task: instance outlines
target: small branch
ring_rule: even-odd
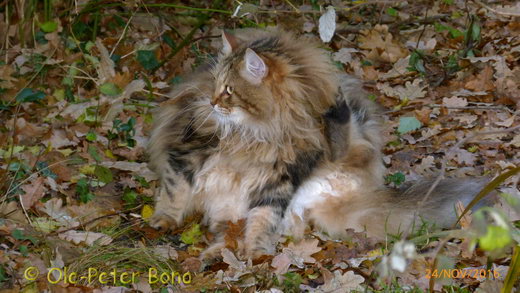
[[[230,11],[218,9],[208,8],[204,8],[192,7],[180,5],[165,3],[161,3],[159,4],[145,4],[145,6],[150,7],[167,7],[181,9],[196,11],[205,12],[213,12],[227,14],[232,14],[232,12]]]
[[[479,0],[473,0],[474,2],[483,8],[492,12],[493,13],[504,16],[516,17],[520,17],[520,14],[518,13],[514,13],[502,11],[500,11],[491,7],[484,3]]]
[[[111,58],[119,44],[126,34],[128,28],[135,14],[135,10],[130,17],[124,28],[122,33],[120,37],[114,46],[113,46],[112,50],[109,55]]]
[[[124,214],[124,212],[114,212],[112,213],[97,217],[88,221],[84,223],[81,223],[72,227],[60,230],[53,231],[47,234],[46,236],[56,235],[59,234],[72,230],[89,225],[90,224],[102,219],[118,215]]]
[[[425,105],[432,108],[442,108],[451,109],[455,109],[482,110],[501,110],[506,111],[511,113],[515,113],[514,111],[506,107],[502,106],[490,106],[492,105],[486,106],[448,106],[436,104],[432,104],[428,105]]]

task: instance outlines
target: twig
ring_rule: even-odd
[[[53,231],[47,234],[46,236],[49,236],[59,234],[72,230],[82,227],[86,226],[101,219],[118,215],[125,213],[123,212],[114,212],[112,213],[97,217],[88,221],[84,223],[81,223],[72,227],[60,230]]]
[[[497,10],[487,5],[479,0],[473,0],[474,2],[483,8],[488,10],[496,14],[506,16],[516,17],[520,17],[520,14],[502,11]]]
[[[473,106],[448,106],[436,104],[429,104],[431,105],[426,105],[427,107],[436,108],[456,109],[463,109],[482,110],[503,110],[513,114],[514,113],[516,113],[514,111],[506,107],[502,106],[490,106],[492,105],[486,106],[477,106],[479,105]]]
[[[135,10],[130,17],[124,28],[122,33],[120,37],[114,46],[109,56],[112,57],[113,54],[116,49],[123,38],[126,34],[128,28],[136,12]]]
[[[95,218],[88,221],[84,223],[80,223],[77,225],[65,229],[53,231],[45,235],[47,235],[47,236],[59,234],[72,230],[82,227],[84,227],[97,221],[106,218],[118,215],[121,215],[141,208],[140,204],[139,206],[129,209],[123,211],[115,212],[101,216]]]
[[[165,3],[162,3],[158,4],[145,4],[145,6],[150,7],[168,7],[182,9],[204,12],[213,12],[227,14],[232,14],[232,12],[230,11],[218,9],[208,8],[202,8],[192,7],[180,5]]]
[[[198,22],[195,26],[182,41],[179,45],[162,60],[156,68],[152,70],[152,74],[154,73],[173,57],[178,53],[186,46],[191,42],[196,31],[200,29],[206,22],[209,18],[209,15],[205,15],[201,16]]]
[[[25,208],[22,197],[21,198],[21,194],[19,194],[19,197],[20,205],[24,214],[28,221],[31,226],[32,226],[32,222]]]
[[[39,174],[46,170],[51,168],[51,167],[59,164],[64,163],[68,161],[72,161],[76,159],[64,159],[66,160],[62,160],[49,165],[31,174],[26,178],[20,182],[15,186],[11,188],[12,184],[11,187],[10,185],[5,195],[6,199],[9,193],[15,190],[29,180],[34,176]]]
[[[300,13],[301,13],[301,10],[296,7],[290,0],[285,0],[285,2],[289,4],[295,11],[295,12]]]

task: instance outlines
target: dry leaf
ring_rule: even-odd
[[[346,273],[342,273],[341,270],[336,270],[331,278],[329,277],[325,279],[325,283],[317,288],[318,290],[315,292],[332,292],[336,293],[349,292],[355,290],[363,290],[361,285],[365,279],[361,276],[357,275],[352,271],[347,271]]]
[[[408,51],[402,47],[400,43],[393,39],[393,36],[388,31],[388,26],[378,24],[371,30],[360,31],[363,35],[358,38],[358,40],[362,49],[370,50],[366,58],[376,61],[388,62],[393,63],[408,55]]]
[[[465,107],[469,104],[468,103],[467,99],[463,98],[459,98],[459,97],[454,96],[450,98],[443,98],[442,103],[444,106],[449,107]]]
[[[333,54],[333,60],[336,61],[340,62],[347,65],[352,61],[352,55],[351,53],[359,52],[359,50],[352,48],[341,48],[339,51]]]
[[[325,43],[329,42],[332,38],[334,35],[336,27],[336,14],[335,10],[333,6],[328,6],[325,13],[319,18],[319,33],[321,40]]]
[[[228,264],[232,268],[240,272],[244,271],[246,269],[246,265],[244,261],[239,261],[233,253],[229,249],[225,248],[223,248],[221,252],[223,259],[224,262]]]
[[[495,89],[495,86],[493,82],[493,70],[491,66],[487,66],[479,73],[478,73],[476,77],[471,79],[470,81],[465,84],[465,88],[474,91],[482,91],[487,92],[491,91]]]
[[[387,83],[377,85],[377,88],[383,92],[386,96],[398,98],[401,100],[413,100],[417,98],[421,98],[426,96],[426,91],[423,90],[427,87],[422,85],[421,84],[421,80],[416,78],[413,82],[407,81],[404,87],[399,85],[399,86],[392,87]]]
[[[103,162],[100,164],[108,168],[112,168],[121,170],[134,172],[135,174],[145,178],[146,181],[150,181],[155,180],[157,179],[157,175],[152,171],[148,168],[146,163],[141,163],[122,161],[118,161],[114,162]]]
[[[25,194],[21,196],[23,206],[25,209],[29,209],[38,201],[44,196],[45,192],[45,188],[43,184],[44,178],[39,176],[34,179],[30,183],[22,185],[21,188],[25,193]]]
[[[85,243],[87,245],[91,246],[94,242],[98,241],[97,243],[102,246],[107,245],[111,243],[113,239],[107,235],[102,233],[94,232],[87,232],[71,230],[59,234],[58,237],[65,240],[73,242],[75,244]]]

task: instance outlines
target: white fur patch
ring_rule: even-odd
[[[360,188],[360,184],[359,180],[356,176],[331,170],[323,174],[317,175],[310,179],[300,186],[288,207],[287,212],[288,216],[284,218],[283,229],[286,234],[290,234],[297,224],[294,217],[297,216],[306,224],[308,220],[305,216],[307,211],[325,203],[326,200],[331,197],[341,197],[345,192],[350,191],[349,193]]]

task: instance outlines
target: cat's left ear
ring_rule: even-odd
[[[244,67],[241,72],[241,76],[253,84],[260,84],[263,78],[267,75],[268,69],[267,65],[265,63],[262,58],[251,49],[247,47],[244,57]]]
[[[225,31],[223,31],[222,36],[223,47],[222,48],[222,53],[226,56],[231,54],[233,50],[237,48],[238,46],[238,42],[235,36]]]

